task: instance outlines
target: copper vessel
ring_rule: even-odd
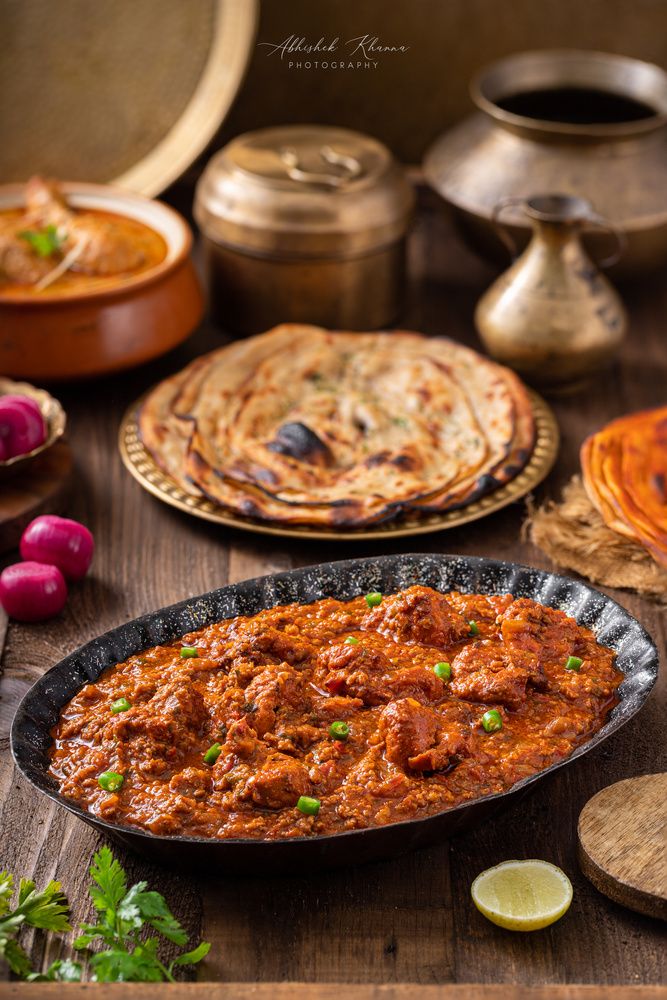
[[[401,168],[382,144],[363,134],[327,126],[283,126],[261,130],[237,137],[211,159],[196,189],[194,213],[204,237],[212,314],[223,327],[245,335],[259,332],[284,321],[311,323],[327,327],[363,330],[387,326],[401,310],[405,271],[405,238],[413,211],[414,193]]]
[[[480,336],[490,354],[497,360],[513,368],[528,381],[546,390],[574,388],[614,357],[626,330],[626,312],[617,293],[587,255],[580,238],[585,229],[601,229],[617,239],[617,251],[606,263],[614,263],[621,254],[625,240],[582,199],[566,195],[544,195],[528,199],[508,198],[498,203],[493,214],[494,223],[500,223],[502,213],[511,209],[523,213],[533,230],[533,236],[526,249],[483,295],[476,308],[475,321]],[[513,239],[499,226],[499,236],[513,249]]]
[[[478,111],[438,139],[426,154],[423,168],[428,181],[453,209],[470,243],[486,254],[502,260],[502,245],[493,230],[492,219],[493,208],[503,196],[528,198],[536,191],[556,191],[589,199],[626,236],[627,248],[613,273],[622,276],[641,273],[667,264],[667,73],[655,65],[617,55],[573,50],[544,50],[510,56],[484,70],[471,84],[471,95]],[[531,228],[516,205],[506,217],[519,247],[527,244]],[[586,235],[586,246],[595,260],[609,255],[610,239],[597,233]]]

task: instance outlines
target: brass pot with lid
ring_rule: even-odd
[[[404,173],[387,148],[373,138],[345,129],[323,126],[300,125],[267,128],[236,137],[210,160],[196,188],[194,213],[204,237],[212,313],[222,326],[243,334],[252,334],[284,321],[312,323],[332,328],[373,329],[387,325],[400,313],[405,279],[405,239],[414,208],[414,193]]]

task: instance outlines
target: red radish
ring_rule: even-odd
[[[59,569],[55,566],[30,561],[11,565],[0,574],[0,602],[9,616],[23,622],[31,622],[43,620],[59,614],[67,601],[67,586]]]
[[[6,444],[4,438],[0,435],[0,461],[6,461],[9,457],[9,452]]]
[[[94,549],[93,536],[85,526],[76,521],[53,515],[43,515],[33,520],[24,531],[20,544],[20,552],[23,559],[50,564],[57,567],[69,581],[78,581],[84,577],[92,561]]]
[[[2,441],[5,459],[28,453],[43,444],[46,439],[46,425],[40,409],[34,401],[22,396],[10,395],[0,396],[0,437]]]

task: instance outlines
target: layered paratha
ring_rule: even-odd
[[[261,519],[293,524],[354,527],[385,521],[407,510],[442,511],[463,505],[513,478],[527,461],[534,443],[534,422],[527,392],[514,373],[449,340],[405,332],[359,334],[327,331],[311,326],[283,325],[265,334],[231,344],[193,362],[188,368],[158,385],[148,396],[139,415],[143,443],[163,470],[189,493],[202,494],[228,510]]]
[[[660,565],[667,567],[667,406],[628,415],[612,422],[584,442],[580,453],[584,484],[589,497],[611,529],[641,544]]]

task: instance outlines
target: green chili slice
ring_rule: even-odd
[[[122,697],[117,699],[112,703],[111,708],[112,713],[116,714],[124,712],[128,710],[132,707],[130,702],[124,697]]]
[[[499,711],[495,709],[487,711],[482,717],[482,726],[487,733],[491,733],[499,731],[503,728],[503,722],[502,717]]]
[[[336,721],[331,723],[328,730],[329,734],[333,739],[341,741],[346,741],[350,733],[350,727],[345,721]]]
[[[204,754],[203,757],[204,762],[210,765],[215,764],[221,753],[222,748],[220,742],[214,742],[207,750]]]
[[[124,776],[116,772],[108,771],[101,774],[98,778],[98,783],[105,791],[114,792],[118,791],[122,787],[124,780]]]
[[[297,809],[306,815],[317,815],[320,809],[320,800],[306,796],[301,796],[297,802]]]

